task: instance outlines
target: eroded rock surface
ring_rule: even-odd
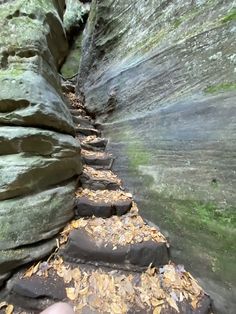
[[[235,272],[231,266],[234,262],[235,241],[232,236],[235,232],[234,216],[236,199],[235,194],[236,177],[235,150],[235,98],[236,94],[235,69],[236,56],[235,35],[235,7],[233,1],[192,1],[188,0],[172,1],[159,0],[155,1],[98,0],[93,2],[83,41],[83,47],[77,89],[79,96],[84,99],[88,110],[99,115],[100,119],[107,122],[103,135],[111,139],[109,149],[118,157],[114,164],[114,168],[139,199],[144,201],[143,209],[163,228],[167,228],[178,251],[177,256],[191,254],[192,269],[204,278],[202,265],[206,265],[206,275],[221,281],[221,288],[213,287],[216,301],[220,307],[219,312],[229,313],[235,306],[233,298],[229,296],[235,279]],[[183,247],[183,239],[189,242]],[[217,270],[212,265],[217,263]],[[210,280],[203,278],[208,284]]]
[[[107,0],[102,3],[94,0],[85,34],[78,86],[79,94],[85,97],[88,110],[99,114],[105,119],[109,113],[107,121],[113,123],[110,135],[128,146],[137,141],[144,149],[149,160],[150,174],[155,178],[155,188],[162,194],[182,199],[211,200],[233,204],[236,200],[233,191],[235,165],[232,154],[235,137],[234,126],[235,100],[235,43],[233,39],[235,32],[235,21],[233,5],[230,1],[179,1],[175,3],[163,1],[151,1],[141,2]],[[212,188],[211,184],[214,179],[218,182],[219,189]],[[135,167],[148,165],[141,161]],[[113,136],[115,126],[120,133]]]
[[[75,186],[75,176],[81,173],[80,147],[79,142],[74,139],[75,130],[72,118],[61,91],[60,82],[57,72],[68,52],[68,45],[62,20],[65,5],[64,1],[15,0],[0,4],[0,35],[1,39],[0,50],[0,139],[1,143],[0,152],[0,225],[0,282],[10,274],[13,269],[23,264],[42,257],[49,253],[55,245],[53,238],[58,232],[73,215],[73,194]]]

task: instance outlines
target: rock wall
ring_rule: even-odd
[[[126,175],[128,166],[152,177],[153,181],[152,187],[161,197],[188,200],[215,202],[224,208],[235,205],[235,196],[234,189],[236,182],[235,174],[236,168],[234,156],[235,146],[235,96],[236,92],[235,71],[236,60],[234,35],[235,31],[235,9],[232,1],[210,0],[193,1],[188,0],[174,1],[161,0],[153,1],[98,0],[93,2],[89,19],[84,35],[83,50],[77,88],[78,94],[85,99],[87,108],[107,122],[107,133],[116,143],[117,152],[120,156],[128,155],[128,160],[125,166],[117,161],[117,168]]]
[[[39,0],[14,0],[0,5],[0,125],[0,271],[0,285],[11,272],[16,267],[48,254],[55,245],[54,237],[73,215],[73,194],[76,176],[81,173],[80,147],[73,137],[75,133],[73,121],[61,90],[59,77],[57,73],[68,51],[68,46],[62,21],[65,2],[60,0],[49,1]]]

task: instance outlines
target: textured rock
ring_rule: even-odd
[[[63,280],[60,277],[56,276],[53,279],[52,276],[48,278],[40,277],[36,277],[36,276],[32,278],[23,279],[19,279],[16,283],[13,288],[13,294],[17,294],[20,296],[33,299],[44,298],[46,297],[50,299],[50,298],[56,300],[62,300],[66,298],[66,292]],[[25,303],[21,304],[26,308]]]
[[[105,218],[113,216],[111,215],[116,215],[120,216],[126,213],[131,209],[132,205],[132,200],[125,200],[113,202],[112,201],[108,202],[104,201],[92,201],[86,197],[82,197],[75,200],[75,215],[79,217],[92,217],[93,215],[97,217],[103,217]]]
[[[155,266],[163,265],[168,262],[169,258],[168,254],[168,250],[165,242],[158,243],[153,241],[148,241],[140,243],[129,244],[122,246],[117,246],[114,250],[114,245],[108,241],[110,239],[101,240],[100,244],[95,243],[93,238],[85,231],[81,230],[74,230],[71,234],[68,242],[61,253],[65,260],[76,262],[80,261],[90,263],[104,263],[107,265],[112,264],[121,265],[128,268],[133,266],[142,267],[148,266],[151,264]]]
[[[141,2],[107,0],[102,3],[94,0],[84,37],[82,58],[77,88],[80,95],[85,97],[87,107],[90,111],[99,113],[105,119],[109,113],[108,123],[113,123],[109,135],[118,142],[124,141],[126,151],[132,144],[141,147],[149,162],[137,157],[141,161],[133,167],[146,166],[151,167],[148,173],[154,177],[156,189],[165,196],[174,198],[224,202],[231,204],[235,204],[235,197],[232,193],[235,177],[231,171],[236,169],[232,156],[232,141],[235,140],[234,123],[235,74],[234,70],[235,58],[234,23],[231,2],[207,1],[196,2],[185,0],[175,3],[163,1],[151,1]],[[215,178],[219,183],[219,189],[212,189],[211,182]],[[130,155],[130,163],[135,162],[135,148]],[[214,97],[209,94],[216,91]],[[118,133],[113,131],[117,127]]]
[[[62,21],[65,2],[61,0],[54,1],[38,0],[17,0],[1,3],[0,16],[0,83],[1,87],[0,94],[0,210],[0,285],[6,279],[14,268],[49,254],[55,245],[54,237],[73,215],[73,195],[76,182],[74,178],[81,173],[80,145],[73,137],[75,133],[74,124],[60,87],[60,80],[57,72],[68,53],[68,45]]]
[[[71,208],[73,208],[74,202],[72,197],[74,190],[75,183],[73,180],[72,182],[37,193],[23,197],[15,198],[1,201],[0,222],[1,227],[0,236],[0,245],[1,249],[7,250],[21,246],[27,245],[53,237],[66,223],[73,215]],[[1,256],[0,258],[0,266],[1,264]]]
[[[90,3],[83,3],[78,0],[66,0],[66,10],[64,14],[64,23],[66,31],[70,40],[71,44],[70,50],[62,67],[60,71],[64,78],[70,78],[75,77],[78,72],[78,66],[80,62],[81,52],[82,35],[81,30],[82,26],[86,21],[87,16],[90,8]]]
[[[124,1],[98,0],[93,2],[89,19],[84,36],[77,90],[80,97],[84,98],[88,111],[100,114],[100,120],[106,120],[105,135],[110,138],[108,149],[117,157],[114,168],[139,199],[143,200],[143,206],[148,216],[164,229],[168,229],[179,262],[188,264],[196,274],[202,279],[205,286],[214,296],[219,314],[234,312],[235,304],[233,294],[229,291],[235,291],[235,277],[234,262],[235,242],[232,237],[235,233],[235,187],[236,183],[235,144],[236,89],[235,74],[235,9],[232,1],[192,1],[188,0],[172,1],[157,0],[139,1]]]

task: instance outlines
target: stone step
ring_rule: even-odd
[[[211,303],[210,299],[204,292],[190,274],[181,266],[173,264],[169,264],[159,268],[148,268],[145,272],[137,273],[121,270],[113,270],[102,267],[93,267],[89,265],[77,265],[65,262],[61,257],[56,257],[50,261],[34,266],[36,272],[32,273],[32,268],[27,270],[24,277],[24,272],[20,276],[11,280],[8,290],[8,302],[14,304],[15,309],[14,313],[38,313],[57,301],[63,301],[69,303],[76,313],[89,314],[105,313],[118,314],[132,313],[147,314],[188,314],[205,314],[209,313]]]
[[[94,124],[93,120],[83,117],[79,116],[72,116],[73,120],[77,127],[93,128],[94,128]]]
[[[95,191],[87,189],[80,189],[76,192],[75,209],[75,217],[89,217],[93,216],[107,218],[113,216],[111,215],[116,215],[120,216],[126,213],[131,209],[132,205],[132,196],[130,193],[126,193],[120,190],[116,191],[102,190]]]
[[[79,118],[84,117],[82,118],[87,119],[91,120],[91,117],[87,115],[87,111],[86,113],[85,109],[81,108],[71,108],[70,110],[69,108],[70,114],[71,112],[72,117],[77,117]]]
[[[112,171],[108,170],[97,170],[93,168],[86,165],[85,164],[83,171],[83,172],[79,177],[79,182],[82,188],[87,188],[93,190],[117,190],[122,189],[121,185],[121,181]]]
[[[85,162],[83,163],[97,169],[111,169],[114,159],[111,154],[106,153],[97,151],[98,152],[92,152],[88,150],[82,149],[81,152],[82,161]]]
[[[164,236],[155,228],[148,225],[137,212],[137,207],[133,206],[129,213],[119,217],[115,216],[106,219],[93,217],[86,220],[82,218],[75,221],[72,225],[75,229],[71,231],[68,237],[68,241],[60,251],[65,260],[76,263],[80,262],[100,264],[115,268],[136,269],[150,265],[159,266],[168,263],[169,259],[168,243]],[[64,231],[68,233],[68,226]],[[62,237],[66,234],[62,232]]]
[[[95,135],[99,137],[101,136],[101,131],[98,130],[93,128],[81,127],[76,127],[75,129],[77,135],[78,133],[86,136]]]
[[[89,150],[105,150],[106,146],[107,146],[108,140],[104,138],[100,138],[93,135],[94,136],[89,136],[82,138],[81,139],[81,147],[86,149]]]

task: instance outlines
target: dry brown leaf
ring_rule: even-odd
[[[86,287],[78,291],[78,294],[81,295],[86,295],[89,289],[89,288],[87,285]]]
[[[161,312],[162,307],[160,306],[156,307],[153,311],[153,314],[160,314]]]
[[[79,268],[76,268],[71,271],[72,275],[72,278],[77,282],[79,282],[81,278],[81,272]]]
[[[120,306],[118,304],[114,303],[112,303],[111,306],[111,313],[114,314],[112,313],[117,314],[122,314],[122,310]]]
[[[64,268],[63,271],[63,278],[65,283],[70,283],[72,279],[72,273],[70,269],[68,269]]]
[[[74,287],[68,287],[70,288],[66,288],[66,292],[67,296],[70,300],[74,301],[76,298],[77,297],[76,292]]]
[[[155,298],[152,298],[151,301],[152,306],[155,307],[159,307],[159,306],[164,304],[164,300],[160,300]]]
[[[154,276],[155,272],[156,272],[156,268],[151,266],[153,265],[151,263],[146,271],[146,275],[147,274],[150,276]]]
[[[76,306],[74,308],[74,312],[77,313],[78,313],[78,311],[82,310],[82,309],[85,305],[82,303],[78,303],[80,304],[76,304]]]
[[[179,313],[179,309],[177,305],[175,300],[171,297],[168,296],[166,299],[170,306],[173,308]]]
[[[193,299],[195,300],[192,300],[191,304],[194,310],[197,309],[198,300],[197,299]]]
[[[33,265],[24,273],[23,278],[28,278],[30,277],[38,271],[40,263],[41,263],[41,261],[39,262],[35,265]]]
[[[14,310],[14,306],[10,304],[6,307],[5,312],[5,314],[12,314]]]

